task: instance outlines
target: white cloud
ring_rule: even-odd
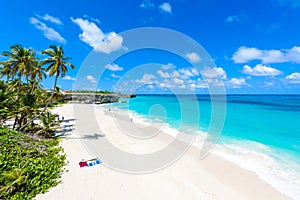
[[[232,58],[232,61],[233,59],[235,63],[244,63],[248,62],[252,60],[259,59],[261,58],[263,54],[262,51],[255,48],[248,48],[244,46],[243,46],[239,48],[237,52],[235,52]]]
[[[261,58],[262,62],[265,63],[274,63],[272,62],[280,63],[285,62],[285,57],[284,53],[279,50],[269,50],[267,51],[263,51],[263,56]]]
[[[165,2],[163,3],[159,6],[159,8],[162,12],[171,14],[172,12],[172,6],[169,4],[171,3]]]
[[[97,18],[93,18],[88,15],[85,14],[83,17],[88,19],[99,24],[101,24],[101,21]]]
[[[229,82],[233,88],[242,88],[240,87],[244,85],[247,86],[249,85],[247,84],[245,78],[241,78],[243,77],[239,78],[233,78],[229,80]]]
[[[119,35],[114,32],[110,32],[110,33],[106,35],[103,42],[99,43],[101,44],[95,48],[96,51],[103,52],[109,54],[111,52],[118,50],[122,48],[123,38]]]
[[[230,16],[225,19],[226,24],[227,23],[239,22],[240,20],[240,18],[238,16],[234,15]]]
[[[68,76],[66,76],[61,79],[65,80],[69,80],[74,81],[77,79],[73,77],[66,75]]]
[[[92,83],[96,83],[96,79],[91,75],[87,75],[86,78],[88,80]]]
[[[267,87],[275,85],[275,83],[273,82],[264,81],[265,86]]]
[[[140,5],[141,8],[154,8],[155,4],[153,3],[149,0],[143,0],[141,4]]]
[[[175,69],[176,67],[174,64],[170,63],[166,64],[168,65],[162,65],[162,69],[164,70]]]
[[[171,84],[168,80],[164,80],[164,81],[159,83],[159,86],[162,88],[167,88],[172,89],[174,86],[174,84]]]
[[[116,64],[112,63],[113,64],[109,64],[105,66],[105,70],[106,69],[113,71],[122,71],[123,69],[123,68]]]
[[[197,76],[199,75],[198,71],[194,68],[188,68],[190,69],[185,68],[181,68],[180,70],[179,68],[179,72],[184,76],[189,77]]]
[[[137,83],[150,84],[157,83],[151,79],[156,79],[156,77],[154,75],[150,74],[144,74],[142,78],[141,79],[137,79],[136,81]]]
[[[184,55],[189,59],[190,62],[195,63],[199,62],[201,60],[200,56],[196,53],[194,52],[190,52],[192,53],[188,53]]]
[[[229,23],[241,22],[245,20],[247,16],[244,14],[241,14],[237,15],[232,15],[227,17],[224,21],[224,22]]]
[[[200,75],[199,74],[199,72],[195,69],[197,68],[190,68],[191,72],[196,76]]]
[[[189,85],[192,90],[199,89],[208,88],[208,87],[207,83],[203,80],[199,78],[198,79]]]
[[[47,14],[43,16],[35,15],[42,19],[46,21],[49,21],[56,24],[61,25],[62,25],[62,23],[60,19],[49,15]]]
[[[246,65],[243,67],[242,73],[247,74],[253,76],[276,76],[281,74],[282,72],[274,68],[266,66],[259,64],[252,68],[250,66]]]
[[[206,83],[211,87],[211,86],[216,87],[223,87],[224,85],[224,81],[219,79],[205,79]]]
[[[71,18],[72,21],[79,26],[83,32],[79,34],[79,38],[84,42],[88,44],[92,47],[93,47],[95,51],[102,52],[109,54],[111,52],[118,50],[122,48],[123,38],[119,35],[114,32],[106,33],[103,32],[96,24],[85,19],[79,18],[73,19],[75,18]]]
[[[176,78],[174,78],[172,79],[175,84],[180,84],[180,85],[184,84],[184,81],[182,79]]]
[[[201,75],[202,74],[204,78],[208,79],[212,79],[219,78],[219,77],[223,79],[226,79],[227,77],[227,75],[223,68],[219,67],[220,68],[216,67],[210,68],[207,67],[205,68],[201,71]]]
[[[45,24],[37,19],[33,17],[32,17],[28,20],[30,20],[30,23],[34,25],[37,29],[42,31],[44,36],[48,39],[52,41],[56,41],[60,43],[66,43],[66,40],[56,31],[52,28],[50,28]]]
[[[174,70],[172,73],[164,72],[160,70],[159,71],[158,69],[157,74],[159,74],[161,78],[170,78],[179,77],[180,75],[178,71]]]
[[[286,75],[286,80],[290,82],[291,83],[300,84],[300,73],[298,72],[296,72],[291,74],[287,76]]]
[[[179,77],[180,75],[178,71],[175,70],[171,73],[171,77]]]
[[[300,47],[295,46],[293,47],[289,50],[286,53],[286,59],[290,61],[288,62],[300,63]]]
[[[121,78],[121,76],[119,75],[115,75],[117,74],[112,73],[110,76],[114,78]]]
[[[273,1],[275,5],[286,6],[292,6],[290,7],[295,8],[299,6],[300,6],[300,1],[298,0],[275,0],[277,1]]]
[[[157,73],[158,74],[163,78],[170,78],[170,74],[167,72],[163,72],[160,70],[158,70]]]
[[[232,60],[236,63],[245,63],[249,62],[253,60],[261,60],[263,64],[264,63],[281,63],[285,62],[300,63],[300,47],[295,46],[290,49],[274,50],[275,49],[269,50],[260,50],[256,48],[250,48],[243,46],[242,45],[233,55]]]

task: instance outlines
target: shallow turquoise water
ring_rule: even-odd
[[[275,148],[279,148],[287,151],[300,158],[300,95],[291,95],[287,96],[281,95],[227,95],[226,109],[227,109],[225,122],[220,142],[228,140],[231,138],[242,140],[249,140],[258,142]],[[199,107],[199,129],[203,131],[207,131],[211,120],[211,103],[209,95],[198,95],[197,99],[193,96],[186,95],[178,100],[177,96],[169,95],[159,95],[155,96],[145,95],[141,95],[133,99],[127,104],[118,104],[118,107],[129,109],[145,117],[166,122],[172,127],[179,128],[181,124],[195,126],[190,122],[195,122],[194,115],[182,115],[181,107],[184,107],[185,111],[190,108],[189,113],[193,112],[196,100]]]

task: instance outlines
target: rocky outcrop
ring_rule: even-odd
[[[120,94],[119,97],[122,98],[134,98],[137,96],[134,94]]]
[[[119,100],[119,98],[133,98],[137,96],[135,95],[128,95],[110,94],[101,94],[83,93],[69,93],[63,95],[62,100],[65,101],[65,100],[74,102],[91,104],[92,103],[100,104],[107,103],[111,103],[118,102]]]

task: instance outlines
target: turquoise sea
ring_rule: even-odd
[[[283,193],[295,199],[300,199],[300,95],[226,95],[226,116],[224,126],[216,147],[212,153],[216,154],[241,166],[242,167],[255,172],[261,178]],[[144,121],[155,121],[161,123],[167,123],[170,128],[178,129],[180,126],[191,127],[195,128],[195,115],[183,114],[182,109],[183,107],[186,114],[195,112],[195,104],[199,109],[199,121],[197,125],[199,130],[203,132],[207,132],[211,121],[211,99],[209,95],[196,95],[198,96],[184,95],[179,96],[171,95],[139,95],[135,98],[131,98],[127,103],[118,103],[110,105],[117,109],[126,109],[130,111],[134,117]]]

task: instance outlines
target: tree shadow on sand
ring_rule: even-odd
[[[80,133],[78,137],[71,137],[72,134],[74,136],[72,132],[75,128],[74,129],[75,124],[73,123],[70,124],[69,122],[75,121],[77,119],[66,119],[64,120],[63,121],[63,125],[61,125],[61,129],[57,131],[56,130],[55,137],[57,137],[71,139],[82,139],[95,140],[100,138],[105,137],[105,134],[100,133],[84,134],[85,135],[81,134]]]
[[[67,119],[63,120],[63,122],[67,123],[77,120],[75,119]]]
[[[98,139],[106,136],[104,135],[106,134],[93,133],[95,134],[89,135],[84,135],[81,137],[79,138],[82,139],[90,139],[88,140]]]
[[[93,133],[95,134],[89,135],[84,135],[77,137],[72,137],[62,136],[68,139],[82,139],[95,140],[100,138],[105,137],[105,134]]]
[[[60,127],[60,129],[55,132],[55,137],[66,137],[72,134],[71,132],[75,129],[74,126],[74,124],[72,124],[68,123],[74,121],[77,119],[66,119],[61,122],[63,122]]]

